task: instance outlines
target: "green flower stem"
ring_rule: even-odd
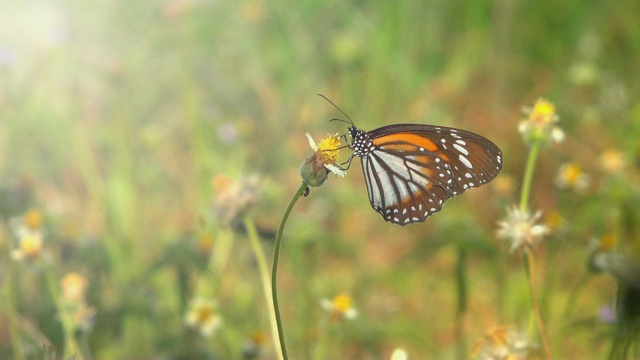
[[[535,280],[535,265],[533,252],[529,251],[523,251],[523,263],[527,277],[529,286],[531,300],[532,310],[529,326],[529,332],[531,335],[534,323],[537,323],[538,331],[540,335],[546,355],[549,360],[553,359],[549,344],[548,338],[542,318],[537,300]],[[541,145],[540,141],[535,141],[531,146],[525,170],[521,192],[520,203],[520,210],[524,212],[529,211],[529,201],[532,185],[533,176],[537,159]]]
[[[535,269],[534,254],[531,252],[525,252],[523,255],[524,264],[526,273],[529,280],[529,286],[533,311],[538,328],[545,353],[548,360],[552,360],[553,358],[548,338],[537,300],[537,295],[535,283]]]
[[[458,300],[457,304],[455,324],[455,329],[457,341],[456,355],[457,359],[466,359],[468,355],[466,348],[466,341],[464,329],[464,315],[467,309],[467,294],[468,290],[466,272],[466,262],[467,254],[463,244],[458,244],[458,259],[456,267],[457,291]]]
[[[590,274],[588,272],[584,272],[575,288],[571,292],[563,313],[563,319],[568,320],[576,304],[576,300],[579,293],[583,286],[586,284]]]
[[[4,295],[5,307],[4,311],[8,318],[10,335],[14,359],[21,360],[27,359],[23,345],[22,336],[18,322],[19,315],[17,309],[16,303],[18,291],[16,291],[13,287],[16,282],[14,278],[17,275],[15,270],[16,266],[16,262],[10,259],[6,277],[4,291],[3,289]]]
[[[278,326],[275,315],[274,304],[272,296],[271,282],[264,252],[254,223],[250,217],[245,216],[243,222],[248,234],[249,241],[255,254],[266,301],[270,312],[270,321],[272,336],[274,343],[274,347],[280,358],[283,357],[282,351],[279,345],[279,341]]]
[[[234,241],[234,231],[226,227],[221,227],[216,234],[215,246],[212,247],[206,270],[212,276],[208,276],[202,280],[197,284],[196,293],[198,296],[213,297],[217,294],[217,290],[224,270],[228,261]]]
[[[524,211],[528,210],[528,203],[530,195],[533,176],[535,166],[539,152],[540,145],[537,141],[536,143],[532,144],[526,166],[525,171],[521,193],[520,204],[520,209]]]
[[[275,245],[274,252],[272,270],[272,277],[271,281],[274,310],[277,324],[281,351],[282,351],[282,359],[288,360],[283,328],[279,308],[277,292],[277,274],[279,255],[284,227],[295,204],[305,190],[307,186],[305,182],[302,182],[300,186],[290,201],[288,206],[284,213],[278,229]]]

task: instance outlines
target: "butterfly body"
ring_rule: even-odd
[[[353,126],[349,127],[353,157],[360,157],[371,206],[387,221],[404,226],[411,223],[423,222],[432,214],[440,210],[447,199],[460,194],[472,187],[478,187],[495,178],[502,168],[502,154],[499,148],[486,138],[471,132],[459,129],[437,126],[414,124],[393,124],[367,132]]]

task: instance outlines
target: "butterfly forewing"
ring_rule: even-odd
[[[361,157],[370,203],[386,220],[402,225],[426,220],[431,214],[440,210],[444,201],[453,196],[458,195],[470,188],[480,186],[494,178],[500,171],[502,164],[502,155],[498,147],[482,136],[463,130],[425,125],[401,124],[386,126],[366,133],[354,128],[353,147],[361,150],[353,154]]]

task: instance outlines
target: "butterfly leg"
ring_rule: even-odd
[[[354,157],[353,153],[345,162],[338,164],[340,165],[342,169],[340,170],[345,170],[345,171],[349,169],[351,165],[352,161]],[[345,168],[344,165],[347,164],[347,165]]]

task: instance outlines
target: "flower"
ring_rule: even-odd
[[[612,148],[603,152],[598,159],[599,166],[607,173],[611,175],[615,175],[619,174],[627,167],[628,163],[628,159],[624,153],[616,149]]]
[[[40,258],[42,253],[43,247],[44,232],[42,229],[42,213],[38,210],[33,209],[28,211],[21,217],[15,218],[10,221],[14,234],[18,241],[18,247],[11,252],[11,257],[16,260],[35,260]]]
[[[32,231],[28,232],[24,232],[18,241],[19,244],[18,249],[12,250],[11,257],[15,260],[35,260],[40,258],[42,252],[43,242],[43,235],[41,231]]]
[[[558,187],[562,189],[569,189],[573,190],[578,193],[584,192],[589,185],[591,180],[591,177],[583,171],[581,167],[577,164],[573,163],[566,163],[561,166],[558,171],[555,182]]]
[[[320,304],[323,309],[330,313],[332,319],[336,320],[340,320],[344,319],[349,320],[355,319],[358,315],[358,311],[352,307],[352,300],[350,296],[344,293],[342,293],[331,299],[321,299]]]
[[[615,309],[610,305],[602,305],[598,311],[598,313],[597,318],[602,322],[608,324],[615,324],[617,321],[617,315],[616,317]]]
[[[202,298],[196,298],[191,303],[188,311],[185,317],[185,324],[190,327],[197,329],[203,337],[212,337],[218,329],[222,326],[222,319],[217,310],[217,303],[215,300]]]
[[[300,170],[301,177],[308,186],[317,187],[322,185],[325,181],[329,172],[331,172],[336,176],[345,177],[346,172],[337,166],[336,162],[338,158],[340,145],[340,137],[336,134],[332,135],[330,134],[324,139],[320,141],[317,145],[311,136],[307,132],[307,136],[310,145],[314,152],[303,164]]]
[[[618,268],[620,268],[622,263],[624,263],[624,257],[615,251],[618,243],[617,237],[612,233],[610,233],[598,238],[591,239],[588,260],[588,268],[595,273],[600,273],[606,271],[613,271]]]
[[[42,214],[39,210],[35,209],[29,209],[23,216],[23,223],[28,229],[35,230],[41,229],[43,224],[43,218]]]
[[[77,329],[83,332],[88,333],[93,327],[95,323],[96,313],[96,309],[93,307],[81,306],[72,314],[72,318]]]
[[[523,112],[527,115],[527,119],[520,122],[519,127],[519,131],[523,137],[525,143],[531,145],[535,143],[547,144],[551,141],[558,143],[562,142],[565,136],[563,130],[554,125],[559,121],[559,117],[555,112],[555,105],[544,99],[538,99],[532,108],[523,108]]]
[[[255,359],[259,358],[260,353],[262,348],[265,344],[268,338],[268,334],[263,331],[258,330],[251,333],[250,339],[245,342],[243,346],[242,354],[243,354],[242,358],[246,360]]]
[[[522,360],[526,359],[528,351],[534,347],[523,334],[508,326],[495,326],[488,329],[484,336],[477,341],[472,353],[473,357],[478,360]]]
[[[82,332],[88,332],[92,329],[95,322],[96,314],[96,308],[87,306],[85,295],[89,284],[87,279],[78,273],[74,272],[70,272],[64,276],[60,283],[62,291],[62,299],[65,306],[65,311],[69,312],[71,318],[75,327]]]
[[[63,279],[60,282],[62,290],[62,295],[65,300],[70,302],[83,303],[85,302],[85,296],[88,285],[87,279],[81,275],[75,272],[72,272],[65,275]]]
[[[497,237],[509,240],[511,243],[511,251],[518,250],[527,250],[532,247],[551,231],[547,225],[535,224],[541,216],[541,211],[532,216],[527,210],[523,210],[514,205],[512,208],[508,209],[506,218],[498,223],[499,228],[497,232]]]
[[[406,351],[402,348],[395,348],[391,355],[390,360],[408,360],[408,355]]]
[[[223,224],[227,226],[232,226],[261,199],[263,180],[260,176],[256,175],[247,176],[236,182],[232,182],[229,178],[223,175],[217,175],[212,181],[216,196],[213,202],[212,209],[213,216]]]
[[[588,262],[588,266],[590,270],[596,273],[606,272],[613,276],[620,282],[628,285],[634,288],[640,289],[640,263],[634,255],[627,252],[625,253],[617,250],[618,240],[614,234],[608,234],[599,239],[591,240]]]
[[[549,227],[550,231],[556,233],[560,233],[567,229],[567,223],[564,217],[557,211],[552,211],[548,213],[543,217],[545,224]]]

